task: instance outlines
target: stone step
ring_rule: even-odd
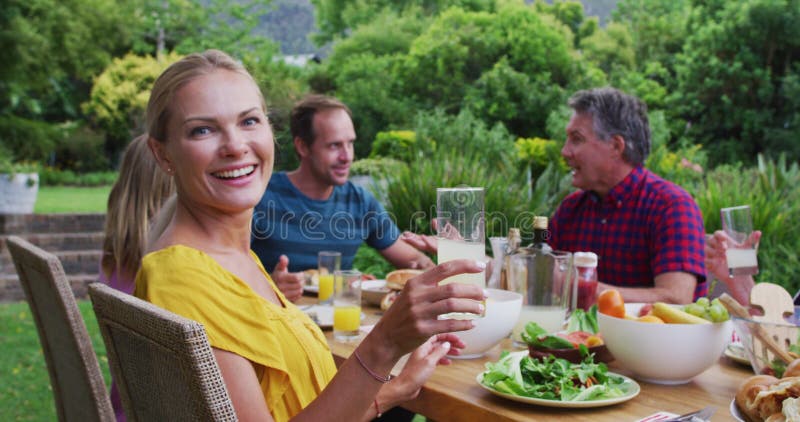
[[[64,271],[67,275],[86,274],[97,274],[102,253],[100,249],[94,250],[58,251],[50,251],[59,258],[63,267]],[[0,255],[0,275],[9,274],[17,274],[10,255]]]
[[[0,275],[0,303],[22,301],[26,300],[22,287],[15,273],[14,275]],[[97,273],[89,273],[87,274],[82,274],[68,275],[67,277],[76,299],[88,299],[88,285],[97,281]]]
[[[92,232],[100,232],[104,230],[105,218],[105,213],[65,213],[63,214],[0,214],[0,235],[5,235],[14,234],[18,235],[36,233],[69,233]]]
[[[104,234],[101,230],[94,232],[66,233],[46,233],[24,234],[18,235],[29,242],[49,252],[62,251],[87,250],[98,250],[102,249]],[[11,235],[0,235],[0,255],[8,255],[5,239]]]

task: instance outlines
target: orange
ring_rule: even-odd
[[[624,301],[619,291],[614,289],[603,290],[598,297],[597,302],[599,312],[611,316],[619,318],[625,318],[625,310]]]
[[[665,323],[662,319],[654,315],[650,314],[647,314],[635,319],[640,322],[653,323]]]

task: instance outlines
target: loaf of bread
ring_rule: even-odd
[[[399,290],[392,290],[383,297],[381,301],[380,306],[381,310],[385,311],[386,310],[391,306],[398,296],[399,296],[400,292]]]
[[[400,269],[391,272],[386,275],[387,287],[394,290],[402,290],[404,287],[406,282],[417,275],[422,274],[423,270],[409,269]]]
[[[737,390],[735,399],[738,408],[748,421],[753,422],[767,421],[771,422],[794,421],[800,420],[798,409],[800,402],[796,399],[800,398],[800,377],[785,377],[780,379],[767,375],[755,375],[742,382]]]

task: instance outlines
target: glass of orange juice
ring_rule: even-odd
[[[335,340],[347,342],[356,340],[358,338],[361,319],[361,273],[356,270],[342,270],[335,272],[334,277],[333,306],[334,306],[333,323],[333,332]]]
[[[319,283],[318,290],[318,303],[331,305],[332,300],[334,281],[334,273],[340,269],[341,257],[341,253],[334,251],[320,251],[318,254],[318,279]]]

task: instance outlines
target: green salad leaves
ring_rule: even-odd
[[[505,350],[498,361],[486,363],[486,370],[481,383],[502,393],[534,398],[559,401],[589,401],[615,398],[624,396],[629,392],[630,382],[623,377],[608,373],[607,366],[603,363],[594,363],[592,356],[583,346],[584,360],[578,364],[573,364],[566,360],[549,356],[543,359],[534,359],[529,356],[527,351],[509,353]]]
[[[528,344],[537,348],[546,349],[569,349],[574,347],[573,342],[566,338],[553,333],[549,333],[535,322],[532,321],[527,323],[521,334],[522,339]],[[597,334],[598,330],[597,315],[597,305],[593,305],[587,312],[582,309],[577,309],[572,312],[567,324],[567,333],[576,332],[582,332],[590,334]]]
[[[597,305],[595,304],[590,307],[587,311],[579,308],[572,311],[567,326],[567,332],[582,331],[595,334],[599,331],[597,319]]]

